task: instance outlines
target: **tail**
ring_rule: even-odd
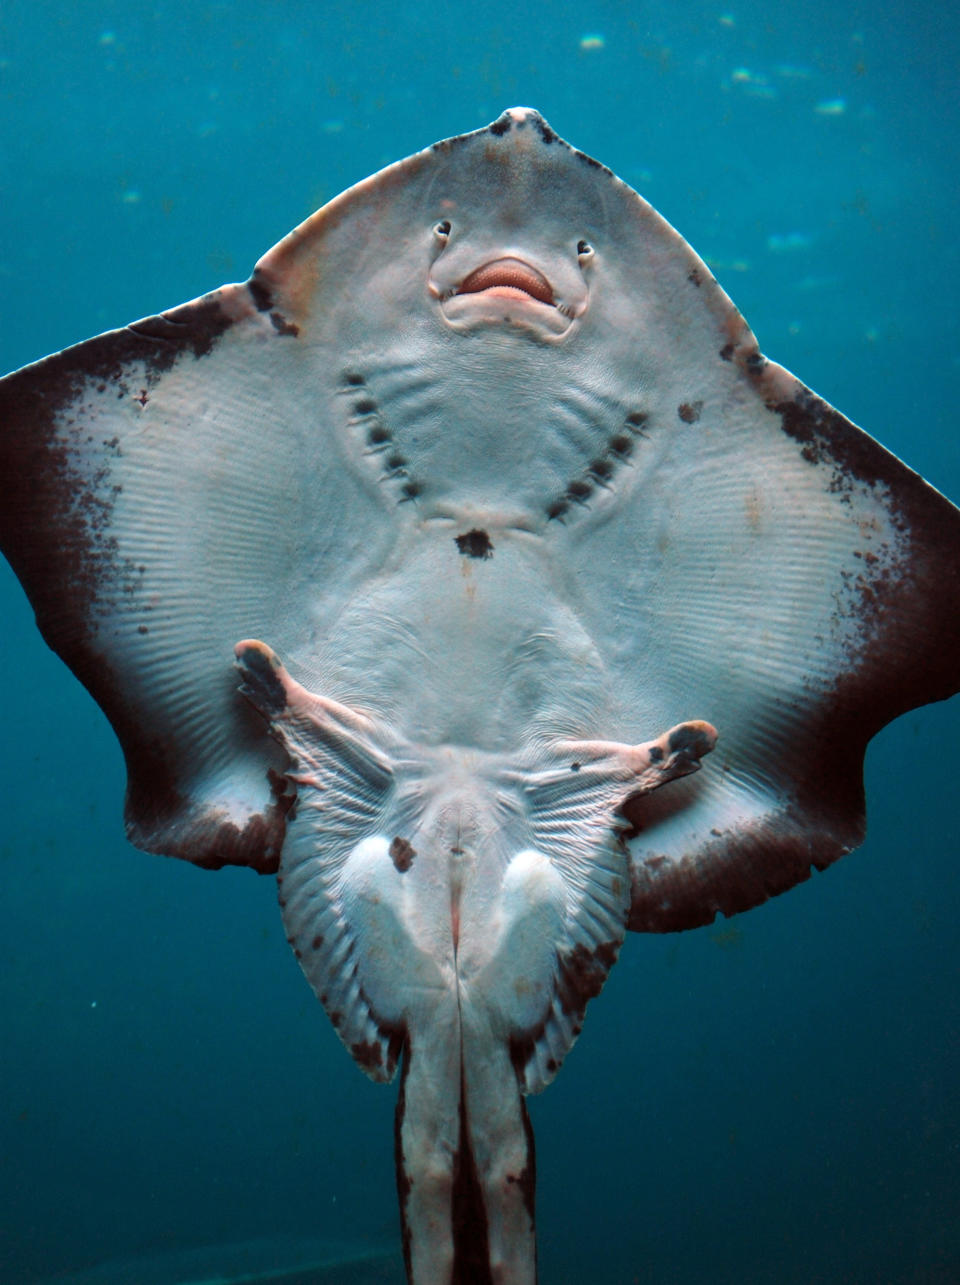
[[[415,1048],[409,1043],[405,1046],[402,1078],[396,1113],[396,1162],[405,1262],[411,1285],[536,1285],[535,1221],[534,1216],[535,1164],[533,1132],[507,1046],[488,1038],[473,1056],[426,1041]]]

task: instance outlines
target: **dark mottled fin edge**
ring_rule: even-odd
[[[855,667],[840,676],[826,697],[812,706],[801,737],[780,765],[781,789],[767,816],[735,830],[710,832],[682,860],[658,859],[654,834],[647,846],[642,839],[662,809],[672,807],[668,794],[629,801],[623,809],[645,856],[632,864],[632,900],[628,928],[637,931],[672,931],[697,927],[753,907],[809,878],[858,846],[866,834],[863,764],[868,740],[894,719],[917,706],[949,698],[960,690],[960,510],[882,446],[775,363],[744,360],[743,368],[771,413],[811,467],[830,469],[830,488],[842,504],[854,485],[865,485],[881,495],[906,548],[896,575],[864,588],[860,606],[862,644]]]
[[[865,484],[883,496],[894,527],[908,542],[897,576],[863,590],[860,615],[864,642],[856,671],[838,680],[823,718],[834,740],[850,745],[849,758],[857,764],[840,770],[839,780],[861,781],[862,753],[869,739],[894,718],[917,706],[948,698],[960,690],[960,510],[908,466],[781,368],[769,363],[757,382],[770,411],[779,416],[784,433],[795,441],[811,466],[831,469],[831,486],[842,504],[850,484]],[[814,787],[823,789],[838,771],[834,764],[820,781],[813,772]]]
[[[74,465],[66,439],[57,433],[57,416],[75,401],[86,383],[122,384],[127,367],[144,367],[147,390],[180,359],[202,359],[232,324],[255,311],[247,286],[228,286],[202,298],[68,348],[0,379],[0,474],[4,479],[4,496],[0,511],[0,546],[29,596],[43,638],[74,672],[107,715],[123,748],[128,776],[125,816],[130,841],[144,850],[180,857],[210,869],[236,863],[270,874],[277,868],[291,792],[283,776],[267,767],[277,755],[264,754],[262,792],[266,806],[240,823],[209,803],[189,797],[179,785],[176,747],[145,727],[134,702],[125,697],[122,684],[96,642],[92,611],[100,586],[112,574],[109,532],[97,543],[91,540],[89,504],[77,503]],[[237,694],[236,716],[252,740],[257,719]]]
[[[394,1157],[395,1175],[401,1224],[402,1249],[407,1280],[412,1278],[411,1245],[411,1231],[407,1216],[407,1202],[411,1185],[411,1180],[405,1169],[403,1150],[402,1132],[406,1103],[406,1084],[410,1060],[409,1043],[405,1041],[401,1048],[402,1062],[400,1082],[394,1116]]]
[[[628,929],[643,932],[664,932],[685,930],[713,923],[718,914],[729,916],[752,908],[808,879],[814,869],[821,870],[859,845],[865,834],[862,782],[847,781],[845,790],[834,796],[841,807],[831,826],[829,817],[799,808],[775,814],[730,833],[717,833],[678,862],[631,863],[632,902]]]

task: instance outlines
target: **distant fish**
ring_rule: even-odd
[[[795,232],[784,234],[769,234],[766,241],[767,249],[776,253],[800,250],[809,248],[813,243],[813,238],[807,234]]]
[[[813,74],[813,70],[808,66],[780,63],[775,68],[775,74],[786,80],[805,80],[810,78]]]
[[[749,96],[771,99],[777,97],[777,91],[765,74],[754,72],[743,66],[734,69],[731,75],[731,83],[739,88]]]

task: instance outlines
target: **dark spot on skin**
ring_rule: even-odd
[[[557,995],[564,1013],[582,1019],[588,1001],[600,993],[610,969],[616,961],[620,945],[615,942],[606,942],[598,945],[592,952],[582,943],[578,943],[572,950],[558,956]]]
[[[408,840],[398,836],[391,841],[389,849],[389,854],[397,871],[405,874],[410,868],[417,853]]]
[[[808,390],[803,388],[794,399],[778,403],[767,402],[768,409],[780,415],[783,431],[800,445],[800,456],[809,463],[832,470],[827,488],[848,503],[857,482],[872,488],[879,482],[899,497],[890,511],[895,527],[902,531],[925,528],[930,522],[927,512],[933,504],[941,501],[921,480],[910,473],[905,481],[899,461],[885,452],[878,451],[874,443],[853,427],[847,419]],[[933,537],[938,548],[943,544],[944,533],[938,529]],[[931,596],[938,602],[943,592],[931,587]],[[891,587],[886,585],[882,595],[891,598]],[[917,568],[911,568],[910,579],[916,581]],[[941,525],[945,520],[941,515],[937,520]]]
[[[571,771],[575,772],[579,772],[581,769],[581,763],[576,761],[571,764]]]
[[[563,499],[559,499],[552,502],[547,509],[547,517],[552,520],[560,517],[568,510],[569,506],[568,502]]]
[[[649,755],[651,762],[658,763],[662,761],[663,757],[663,751],[658,745],[652,745],[649,750]]]
[[[719,356],[724,360],[728,362],[732,360],[735,349],[733,343],[727,343],[719,352]]]
[[[598,170],[612,176],[612,171],[606,166],[592,157],[576,149],[570,149],[576,157],[591,168]]]
[[[158,315],[130,325],[123,331],[101,336],[104,356],[120,365],[139,360],[145,362],[149,370],[160,372],[170,369],[179,355],[188,349],[197,358],[204,356],[212,349],[214,343],[234,322],[223,310],[215,298],[199,303],[186,304]],[[93,358],[98,346],[95,339],[82,345],[85,358]],[[157,347],[147,348],[138,340],[152,341]],[[116,379],[119,370],[109,376]]]
[[[269,311],[273,305],[272,293],[262,280],[255,273],[249,282],[248,287],[254,303],[258,311],[263,312]]]
[[[684,422],[690,424],[697,422],[699,420],[703,404],[702,400],[692,403],[681,403],[678,407],[677,413],[680,419]]]
[[[555,1059],[549,1058],[546,1063],[546,1068],[548,1072],[553,1073],[557,1070],[558,1064]]]
[[[257,647],[249,647],[236,659],[242,675],[241,689],[265,716],[271,716],[282,712],[286,707],[286,694],[282,683],[277,674],[279,663],[272,655],[267,654]]]
[[[587,482],[580,479],[575,479],[567,486],[567,494],[576,501],[581,502],[587,498],[592,492],[592,486]]]
[[[430,149],[432,152],[443,154],[451,151],[457,147],[462,147],[470,141],[470,134],[461,134],[445,140],[441,140],[433,144]]]
[[[270,320],[279,335],[295,337],[299,334],[299,328],[296,324],[288,322],[279,311],[272,311],[270,314]]]
[[[613,472],[613,466],[609,460],[598,458],[591,462],[588,471],[596,478],[601,481],[609,479]]]
[[[625,421],[628,425],[636,427],[642,426],[647,421],[648,417],[647,413],[637,410],[627,414]]]
[[[317,951],[322,947],[324,939],[321,934],[317,934],[313,939],[311,943],[311,950]]]
[[[488,559],[493,557],[494,547],[487,532],[480,529],[474,529],[455,537],[455,542],[461,555],[476,559]]]
[[[422,492],[422,484],[414,480],[409,480],[403,484],[402,491],[402,495],[405,500],[412,500],[418,497]]]
[[[693,762],[699,762],[700,758],[706,755],[712,747],[710,740],[699,728],[685,723],[673,731],[670,736],[668,744],[669,754],[677,755]]]
[[[695,266],[688,275],[688,280],[697,287],[701,287],[701,276],[698,269]]]
[[[342,1024],[343,1016],[339,1010],[335,1010],[329,1014],[329,1018],[334,1028],[338,1028]]]
[[[407,462],[405,457],[401,454],[397,452],[389,456],[386,462],[386,467],[392,471],[397,471],[403,468]]]
[[[149,399],[146,388],[142,388],[139,393],[139,394],[135,399],[141,406],[145,406]]]
[[[512,123],[512,119],[509,115],[505,114],[489,126],[489,132],[498,137],[505,135],[511,129]]]
[[[368,444],[373,445],[382,444],[390,440],[391,435],[388,429],[382,423],[377,422],[368,429],[367,437]]]
[[[534,121],[540,135],[541,139],[545,144],[549,145],[557,141],[558,136],[554,132],[541,117],[537,116]]]
[[[146,635],[149,631],[148,626],[141,624],[138,627],[138,633],[142,635]]]
[[[768,409],[780,416],[783,431],[801,446],[801,456],[811,464],[831,463],[836,471],[832,491],[843,491],[853,478],[871,487],[879,481],[892,489],[903,488],[902,465],[892,457],[878,452],[873,441],[855,430],[847,419],[808,390],[803,390],[792,400],[767,405]]]
[[[767,364],[767,359],[757,350],[755,350],[745,358],[744,365],[748,374],[752,376],[757,376],[762,373]]]
[[[616,454],[622,457],[627,457],[632,453],[633,447],[633,440],[624,434],[618,434],[610,439],[610,449]]]
[[[371,398],[363,398],[354,403],[354,412],[359,415],[366,415],[376,410],[376,404]]]
[[[344,378],[346,383],[351,386],[361,386],[365,383],[364,378],[360,373],[353,371],[345,372]]]
[[[350,1051],[355,1061],[365,1070],[371,1071],[382,1066],[383,1061],[381,1048],[379,1044],[371,1041],[361,1041],[350,1045]]]

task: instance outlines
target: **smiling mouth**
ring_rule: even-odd
[[[505,257],[485,264],[471,272],[461,283],[454,293],[461,295],[475,294],[493,291],[511,296],[526,296],[546,305],[555,306],[554,296],[550,284],[542,274],[531,266],[514,257]]]
[[[519,257],[509,255],[492,259],[469,271],[457,285],[455,278],[443,280],[431,275],[428,281],[429,291],[437,301],[444,321],[454,329],[463,332],[489,327],[513,327],[546,342],[560,341],[588,308],[587,289],[575,293],[573,299],[555,293],[554,287],[544,273]]]

